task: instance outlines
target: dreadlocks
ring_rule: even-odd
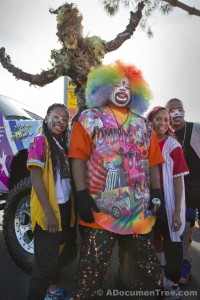
[[[69,177],[69,166],[67,165],[61,150],[57,144],[56,144],[54,139],[50,133],[46,121],[45,123],[45,119],[43,122],[43,131],[46,137],[49,144],[51,158],[52,162],[54,178],[56,179],[57,177],[57,171],[59,170],[61,175],[62,174],[66,173],[66,169],[67,171],[67,177]],[[68,153],[68,126],[65,131],[61,134],[61,136],[59,140],[60,145],[62,146],[66,154]],[[65,109],[68,114],[67,108],[64,104],[58,103],[54,103],[49,107],[47,111],[47,115],[49,115],[53,109],[57,107]]]

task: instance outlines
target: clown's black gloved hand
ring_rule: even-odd
[[[76,192],[77,206],[80,218],[85,222],[90,223],[94,222],[94,218],[92,213],[92,209],[96,211],[97,212],[99,212],[99,209],[96,204],[94,200],[89,193],[87,189],[83,189],[85,190],[78,191]]]
[[[151,190],[151,194],[150,201],[149,210],[152,210],[157,218],[158,219],[164,219],[166,213],[165,206],[165,202],[163,194],[161,189],[156,188]]]

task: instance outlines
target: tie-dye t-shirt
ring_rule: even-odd
[[[142,117],[137,115],[130,110],[126,114],[120,113],[120,109],[110,109],[110,107],[94,108],[82,112],[78,119],[78,127],[75,122],[72,132],[69,157],[80,158],[88,161],[87,179],[89,192],[95,200],[97,205],[102,213],[94,213],[95,222],[107,230],[121,234],[143,234],[149,232],[154,224],[155,218],[148,209],[150,196],[149,189],[150,182],[148,158],[150,142],[152,131],[151,125],[147,120]],[[77,128],[80,127],[80,123],[84,129],[77,132]],[[80,143],[81,136],[83,143]],[[160,156],[159,145],[158,152]]]

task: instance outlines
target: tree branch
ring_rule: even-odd
[[[111,52],[116,50],[117,49],[128,39],[132,36],[140,21],[142,17],[142,11],[145,5],[144,2],[139,2],[138,4],[137,11],[135,12],[130,11],[130,21],[126,28],[123,32],[119,33],[115,39],[108,42],[107,45],[107,52]]]
[[[87,80],[87,76],[92,66],[96,66],[101,64],[102,59],[106,53],[116,50],[128,39],[132,36],[142,17],[142,11],[144,7],[144,2],[139,2],[136,12],[130,12],[130,20],[124,31],[117,35],[117,36],[114,40],[107,42],[96,36],[90,37],[82,38],[82,26],[81,24],[82,18],[79,18],[78,10],[71,5],[65,4],[57,10],[57,14],[59,14],[58,35],[64,47],[60,51],[53,50],[51,57],[53,60],[53,67],[48,70],[44,70],[39,74],[33,74],[27,73],[16,67],[12,63],[9,55],[7,55],[4,48],[0,48],[0,62],[4,68],[14,75],[16,79],[27,81],[32,85],[43,86],[52,82],[62,76],[66,75],[72,78],[78,88]]]
[[[200,17],[200,10],[199,10],[194,7],[189,6],[177,0],[164,0],[162,1],[166,2],[174,7],[177,7],[187,12],[191,15],[195,15],[199,17]]]
[[[18,68],[13,65],[11,61],[10,56],[6,54],[5,49],[6,48],[0,48],[0,61],[2,65],[6,70],[14,75],[17,80],[22,79],[20,80],[28,81],[31,85],[35,85],[43,87],[45,85],[51,83],[60,77],[64,75],[67,75],[67,70],[65,69],[60,73],[55,72],[55,68],[52,68],[46,71],[42,71],[40,74],[35,74],[35,75],[28,73],[25,72]]]

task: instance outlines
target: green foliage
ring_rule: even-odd
[[[173,7],[171,5],[163,3],[160,7],[161,12],[164,14],[168,14],[172,11]]]
[[[142,1],[145,3],[145,7],[143,12],[143,16],[142,20],[140,24],[141,29],[145,31],[149,37],[152,37],[153,35],[150,24],[150,20],[156,12],[157,11],[159,11],[164,14],[168,14],[172,11],[173,7],[169,4],[167,3],[163,0],[101,0],[105,10],[110,16],[114,16],[120,9],[121,8],[126,8],[134,10],[138,3]]]
[[[93,37],[87,37],[85,40],[85,45],[87,45],[88,49],[88,50],[90,53],[98,63],[100,63],[102,59],[105,55],[105,51],[106,41],[102,41],[100,37],[96,36],[91,36]]]
[[[119,9],[119,0],[114,0],[116,1],[103,1],[104,8],[106,11],[110,16],[114,16],[118,11]]]
[[[57,49],[53,49],[52,51],[51,49],[51,56],[50,56],[52,60],[49,60],[50,65],[51,63],[51,69],[53,66],[53,72],[59,77],[61,76],[63,71],[66,70],[68,70],[70,66],[70,60],[68,56],[68,53],[63,51],[62,49],[58,50]]]
[[[57,22],[60,26],[64,21],[64,9],[60,9],[59,11],[58,9],[57,18]]]
[[[125,7],[126,8],[130,8],[128,7],[133,6],[133,2],[135,1],[131,0],[133,1],[129,0],[102,0],[103,5],[105,10],[110,16],[114,16],[119,10],[121,5]],[[136,1],[137,3],[137,0]]]

